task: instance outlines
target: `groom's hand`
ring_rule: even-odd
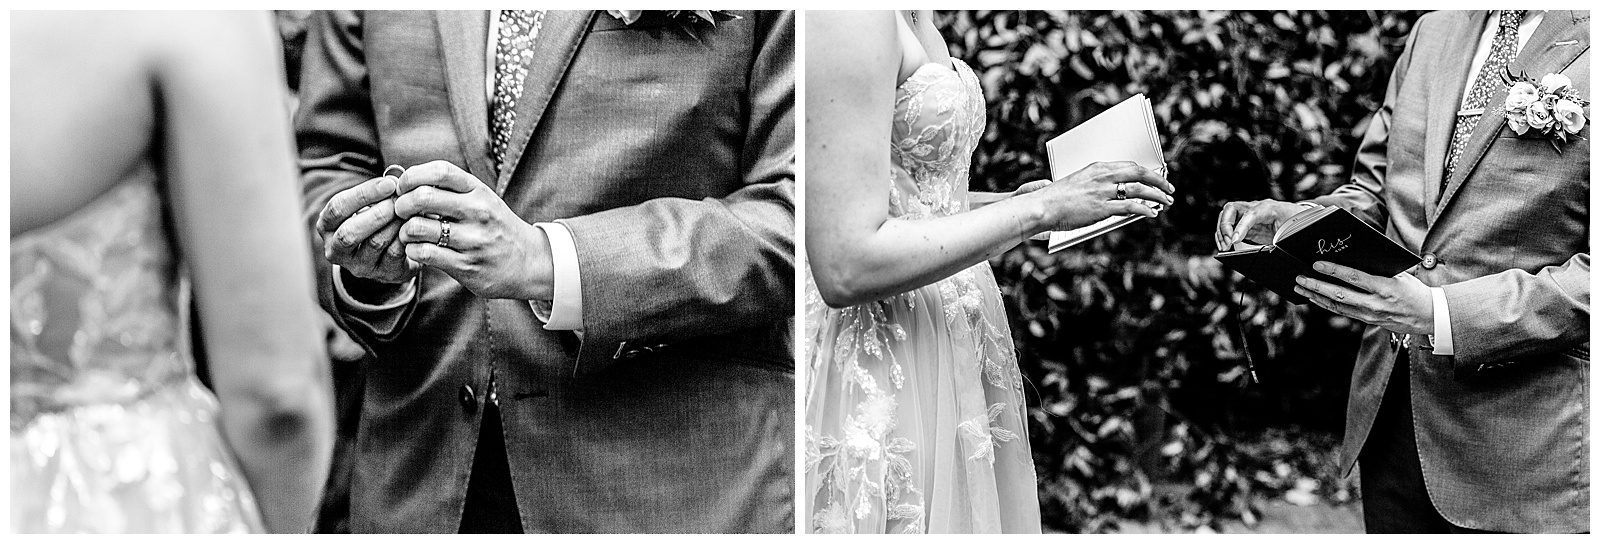
[[[405,221],[399,231],[407,257],[424,265],[440,269],[479,297],[530,300],[550,300],[552,296],[553,268],[548,240],[542,230],[518,217],[494,191],[471,174],[448,162],[434,161],[407,169],[399,179],[399,197],[395,202],[395,213]],[[448,236],[443,235],[448,224]]]
[[[1225,204],[1219,218],[1216,232],[1214,237],[1219,251],[1228,250],[1235,244],[1246,239],[1270,239],[1280,225],[1307,208],[1297,204],[1267,199],[1249,202],[1230,202]]]
[[[1297,277],[1295,291],[1319,306],[1335,313],[1395,332],[1410,334],[1434,334],[1434,329],[1431,294],[1428,287],[1412,275],[1403,272],[1392,278],[1369,275],[1358,270],[1328,262],[1319,261],[1312,266],[1317,271],[1337,278],[1367,292],[1360,292],[1305,276]]]
[[[398,236],[401,224],[394,212],[397,179],[391,176],[371,179],[336,194],[330,199],[319,216],[316,226],[324,241],[324,253],[329,262],[340,266],[354,276],[382,283],[395,284],[403,283],[415,275],[418,264],[408,263]]]

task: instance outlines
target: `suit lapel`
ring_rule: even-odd
[[[1442,52],[1441,64],[1448,72],[1443,77],[1433,78],[1428,95],[1426,139],[1424,174],[1424,203],[1429,222],[1435,216],[1439,193],[1443,177],[1444,164],[1456,118],[1456,113],[1464,97],[1463,92],[1478,38],[1481,34],[1487,21],[1487,11],[1476,10],[1469,13],[1468,23],[1463,30],[1452,34]]]
[[[1524,74],[1536,80],[1547,74],[1562,71],[1588,48],[1587,22],[1580,23],[1576,12],[1565,10],[1553,10],[1546,13],[1535,32],[1511,64],[1510,69],[1513,74]],[[1490,98],[1483,116],[1470,137],[1457,167],[1437,208],[1429,218],[1430,228],[1472,174],[1506,122],[1501,106],[1510,87],[1503,85]]]
[[[516,105],[516,118],[504,160],[495,187],[496,191],[503,193],[507,183],[517,168],[532,135],[540,122],[555,91],[565,74],[592,20],[594,11],[551,10],[546,12],[524,81],[523,91]]]
[[[492,179],[492,167],[488,153],[488,109],[486,93],[486,58],[488,17],[485,11],[444,10],[435,12],[439,39],[444,58],[444,63],[452,114],[468,171],[481,179]]]

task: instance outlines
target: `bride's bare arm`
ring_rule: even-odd
[[[1111,215],[1134,213],[1154,217],[1152,210],[1131,200],[1112,200],[1117,182],[1126,182],[1129,196],[1170,203],[1171,186],[1151,172],[1130,163],[1099,164],[1027,193],[998,200],[968,212],[933,219],[905,220],[888,217],[890,158],[888,150],[899,56],[893,12],[809,12],[806,16],[806,244],[808,260],[821,295],[830,306],[841,307],[872,301],[927,285],[994,256],[1039,232],[1088,224]]]
[[[1028,182],[1009,192],[969,191],[968,196],[969,208],[975,209],[1016,196],[1033,192],[1048,185],[1050,180],[1037,180]]]
[[[970,191],[968,195],[968,201],[970,208],[975,209],[979,208],[1001,201],[1012,196],[1013,192],[992,192]]]
[[[222,427],[259,503],[267,529],[276,532],[304,532],[310,529],[328,466],[333,435],[332,407],[326,358],[316,314],[307,236],[299,217],[298,192],[277,40],[268,14],[225,11],[140,15],[166,19],[154,25],[170,29],[153,51],[152,72],[164,110],[165,154],[181,255],[192,271],[202,332],[221,411]]]

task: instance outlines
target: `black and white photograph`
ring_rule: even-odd
[[[1577,533],[1590,531],[1590,64],[1588,11],[1392,12],[1368,11],[952,11],[807,11],[804,22],[803,328],[803,531],[810,533],[1266,532],[1271,533]]]
[[[612,534],[748,534],[809,541],[830,534],[1277,534],[1585,534],[1591,532],[1590,199],[1593,114],[1589,10],[892,10],[865,3],[850,10],[420,10],[374,10],[15,9],[9,11],[10,422],[7,534]]]
[[[396,533],[793,533],[795,529],[795,14],[781,11],[663,10],[363,12],[11,12],[11,403],[10,526],[16,533],[319,532]]]

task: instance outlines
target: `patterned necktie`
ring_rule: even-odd
[[[1482,116],[1483,111],[1506,70],[1517,55],[1518,30],[1525,12],[1520,10],[1501,10],[1499,14],[1498,28],[1489,54],[1475,79],[1458,112],[1445,165],[1444,176],[1439,194],[1440,199],[1447,188],[1453,171],[1465,150],[1465,146]]]
[[[499,31],[496,39],[495,80],[493,98],[490,108],[491,158],[497,173],[505,157],[516,118],[515,104],[522,93],[527,69],[545,12],[541,10],[501,10],[499,18]]]

